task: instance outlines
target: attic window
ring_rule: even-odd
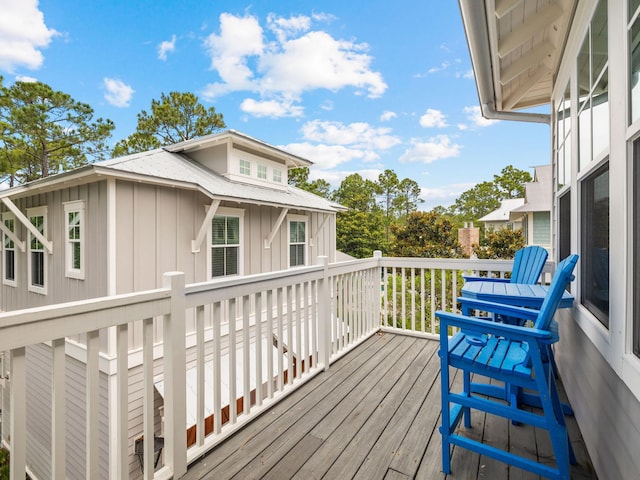
[[[277,183],[282,183],[282,170],[274,168],[273,171],[273,181]]]
[[[267,178],[267,169],[266,165],[259,164],[257,167],[257,177],[260,179],[266,180]]]
[[[239,164],[239,173],[242,175],[250,176],[251,174],[251,162],[247,160],[240,159]]]

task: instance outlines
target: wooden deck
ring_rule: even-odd
[[[441,471],[441,444],[438,430],[440,409],[439,360],[437,353],[438,342],[397,335],[380,333],[332,365],[330,371],[319,375],[237,433],[190,467],[185,479],[362,479],[370,480],[433,479],[530,479],[539,477],[463,449],[457,449],[452,456],[452,475],[446,476]],[[486,441],[498,446],[509,444],[510,449],[545,461],[554,462],[549,440],[533,427],[513,426],[506,419],[475,413],[469,435],[483,435]],[[596,479],[574,418],[568,419],[573,446],[579,463],[572,467],[572,479]]]

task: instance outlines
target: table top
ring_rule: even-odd
[[[547,292],[548,286],[523,284],[493,282],[489,281],[475,281],[465,283],[461,290],[462,296],[479,300],[489,301],[518,306],[533,308],[540,308]],[[559,304],[558,308],[571,308],[574,302],[574,298],[572,294],[567,291],[565,291]]]

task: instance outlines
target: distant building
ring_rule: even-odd
[[[510,212],[515,209],[520,207],[525,204],[525,199],[521,198],[509,199],[502,200],[500,207],[481,218],[477,221],[484,224],[486,231],[498,230],[502,228],[508,228],[512,230],[517,230],[522,228],[522,224],[521,221],[514,221],[510,219]]]
[[[525,185],[525,195],[524,204],[511,210],[509,218],[511,222],[519,222],[522,226],[523,232],[527,245],[536,245],[547,249],[550,255],[552,254],[551,235],[551,215],[553,194],[552,175],[552,165],[535,166],[534,180]]]

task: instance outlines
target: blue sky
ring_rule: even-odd
[[[464,191],[483,180],[490,180],[507,164],[533,172],[531,167],[549,163],[549,126],[516,122],[489,122],[480,117],[476,90],[457,1],[427,1],[259,1],[252,3],[221,0],[113,0],[105,3],[83,0],[0,0],[0,71],[6,86],[17,80],[37,79],[93,107],[96,117],[110,118],[116,125],[112,143],[126,137],[135,130],[137,114],[163,93],[191,91],[204,103],[223,115],[227,126],[312,160],[311,178],[324,178],[336,187],[345,176],[355,172],[374,180],[383,169],[392,168],[400,178],[412,178],[422,187],[423,209],[450,204]]]

